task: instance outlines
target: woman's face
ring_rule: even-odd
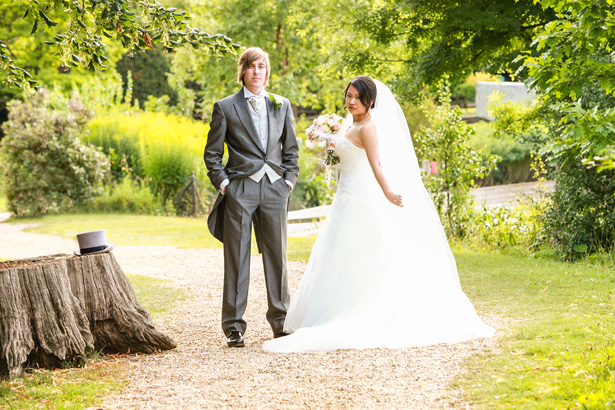
[[[363,104],[359,98],[360,97],[359,93],[356,88],[352,85],[350,85],[347,91],[346,98],[346,106],[349,112],[353,115],[361,115],[367,113],[367,108]]]

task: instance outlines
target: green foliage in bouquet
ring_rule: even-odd
[[[65,211],[78,204],[86,203],[101,192],[102,181],[109,166],[108,161],[103,154],[93,147],[83,143],[80,138],[90,114],[78,99],[68,100],[61,95],[42,90],[29,96],[23,101],[13,101],[9,103],[9,120],[2,126],[6,136],[2,141],[0,151],[5,168],[4,188],[9,204],[9,210],[18,216],[32,216]]]
[[[496,164],[498,157],[494,155],[487,155],[473,150],[469,145],[469,140],[475,131],[462,120],[462,112],[458,107],[450,108],[450,93],[447,85],[440,88],[439,97],[440,107],[430,116],[431,128],[423,128],[416,138],[417,142],[417,154],[418,158],[437,162],[438,170],[436,174],[424,174],[424,182],[427,189],[430,193],[448,235],[455,237],[464,237],[467,233],[467,224],[470,218],[469,211],[472,204],[472,199],[469,193],[470,187],[474,185],[476,180],[485,177]]]

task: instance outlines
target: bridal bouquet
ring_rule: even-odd
[[[330,166],[339,163],[339,156],[336,155],[334,151],[334,137],[342,128],[344,120],[343,118],[335,114],[329,113],[318,117],[313,122],[305,131],[307,138],[305,145],[309,148],[326,148],[325,165]]]

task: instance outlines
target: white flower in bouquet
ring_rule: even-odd
[[[308,148],[326,148],[325,164],[328,166],[337,164],[339,161],[339,157],[334,153],[333,146],[334,136],[342,130],[344,120],[341,116],[330,113],[318,117],[313,122],[305,131],[307,138],[304,145]]]
[[[328,188],[332,179],[332,174],[330,166],[337,164],[340,160],[334,149],[335,135],[341,132],[343,129],[344,118],[335,114],[329,113],[318,117],[313,122],[305,131],[307,138],[305,142],[305,146],[310,149],[325,148],[325,158],[324,162],[326,166],[325,179]]]

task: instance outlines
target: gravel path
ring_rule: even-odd
[[[117,246],[113,252],[125,272],[169,279],[179,286],[189,289],[194,296],[170,311],[154,318],[157,328],[172,337],[178,345],[177,349],[152,355],[132,355],[127,358],[131,366],[127,388],[119,394],[109,397],[101,407],[107,409],[330,409],[434,409],[467,408],[456,392],[448,388],[452,378],[462,372],[463,360],[472,354],[481,354],[495,348],[495,340],[479,340],[458,344],[394,350],[375,349],[362,351],[349,350],[322,354],[267,354],[262,349],[262,343],[273,336],[265,319],[266,303],[262,264],[259,257],[252,257],[252,274],[248,308],[245,315],[249,327],[246,336],[246,347],[242,349],[227,349],[219,323],[220,315],[223,263],[221,251],[205,249],[189,250],[170,247],[138,246]],[[0,227],[0,258],[14,259],[60,252],[69,253],[77,248],[76,241],[45,235],[21,232],[25,226],[2,223]],[[289,268],[291,291],[296,289],[305,264],[291,261]],[[484,318],[487,323],[501,328],[497,318]]]

